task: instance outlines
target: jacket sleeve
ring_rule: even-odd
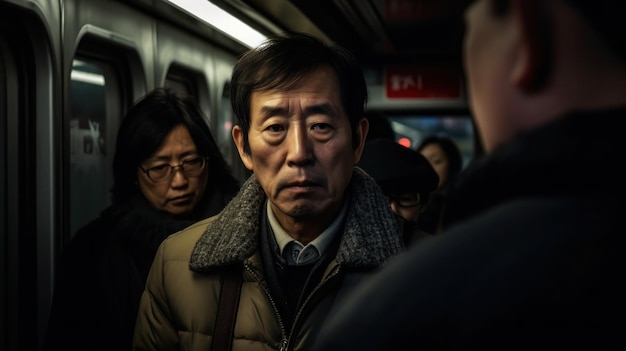
[[[172,317],[165,292],[164,266],[166,261],[164,259],[164,244],[162,243],[156,255],[149,273],[144,291],[142,295],[139,307],[133,341],[133,350],[178,350],[179,343],[177,330],[172,323]]]

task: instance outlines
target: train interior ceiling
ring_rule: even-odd
[[[351,49],[363,63],[379,64],[393,62],[410,64],[429,58],[459,61],[463,26],[462,12],[467,1],[457,0],[320,0],[316,1],[300,0],[210,0],[214,3],[239,16],[246,16],[252,20],[257,15],[277,25],[283,30],[308,32],[339,43]],[[264,21],[257,21],[255,25],[262,25]]]

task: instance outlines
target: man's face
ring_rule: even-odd
[[[333,70],[326,66],[312,72],[299,87],[288,91],[275,91],[253,92],[251,99],[251,114],[249,135],[250,155],[244,153],[243,136],[237,125],[233,130],[233,135],[244,165],[254,173],[268,197],[274,213],[281,224],[297,222],[318,222],[322,225],[337,214],[343,201],[345,190],[352,176],[354,164],[358,162],[363,147],[364,136],[357,148],[353,149],[350,123],[341,104],[339,86]],[[359,134],[367,133],[367,121],[359,124]]]

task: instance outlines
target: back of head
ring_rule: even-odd
[[[294,33],[272,37],[260,46],[245,53],[239,60],[233,70],[230,88],[230,94],[232,107],[243,133],[245,151],[249,152],[248,134],[250,119],[250,99],[253,92],[258,91],[262,92],[271,90],[284,91],[297,87],[304,82],[307,75],[321,67],[329,67],[333,69],[339,82],[342,105],[350,121],[353,133],[353,146],[358,144],[355,132],[356,126],[359,120],[364,117],[364,111],[367,100],[367,88],[360,65],[353,54],[346,49],[335,44],[326,44],[319,39],[305,33]]]
[[[193,97],[176,93],[164,88],[157,88],[144,96],[132,106],[123,119],[117,134],[115,155],[113,161],[113,171],[114,183],[112,191],[112,202],[116,203],[124,201],[140,191],[136,183],[138,165],[158,150],[165,138],[173,128],[181,124],[187,127],[200,155],[208,156],[210,164],[209,171],[209,181],[216,181],[221,180],[225,189],[235,188],[239,185],[232,176],[207,124],[204,115],[197,105]]]
[[[369,129],[366,138],[368,141],[373,139],[382,138],[390,140],[395,141],[395,133],[389,120],[385,115],[379,112],[375,111],[367,111],[366,116],[369,122]]]
[[[392,140],[384,138],[377,138],[366,142],[360,161],[356,164],[372,177],[381,188],[385,194],[419,193],[426,195],[437,189],[439,179],[437,174],[426,158],[419,153],[411,149],[405,147]]]
[[[562,2],[567,5],[572,7],[606,42],[623,60],[626,60],[626,37],[622,34],[626,29],[626,25],[623,20],[623,15],[626,9],[626,2],[618,0],[529,0],[538,4],[537,8],[539,12],[546,11],[540,6],[548,6],[550,1]],[[493,10],[499,13],[505,13],[512,4],[512,0],[497,0],[493,2]],[[534,25],[544,26],[542,22],[541,13],[536,13],[537,17]],[[546,26],[541,29],[548,29]]]
[[[623,33],[624,26],[622,18],[626,2],[613,0],[515,0],[495,0],[491,1],[474,1],[465,12],[466,27],[463,49],[463,57],[469,92],[468,96],[484,152],[489,153],[499,146],[513,139],[521,132],[528,131],[552,122],[573,111],[594,110],[626,104],[626,96],[620,92],[626,90],[626,39]],[[515,28],[516,36],[507,36],[509,28]]]

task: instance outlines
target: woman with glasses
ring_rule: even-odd
[[[45,345],[45,350],[130,350],[138,304],[152,260],[161,241],[167,236],[188,226],[201,219],[217,214],[238,191],[239,186],[221,154],[201,111],[190,96],[177,95],[166,89],[158,88],[145,96],[132,107],[123,120],[118,132],[113,167],[112,204],[96,219],[79,229],[63,255],[55,282],[55,288]]]

